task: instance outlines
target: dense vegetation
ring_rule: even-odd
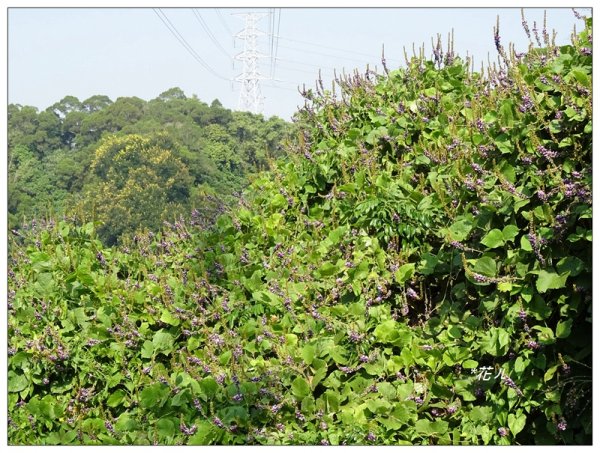
[[[9,284],[9,444],[591,444],[592,103],[591,19],[572,45],[557,47],[544,35],[545,45],[520,56],[503,47],[496,29],[500,63],[487,79],[469,69],[469,64],[437,45],[432,62],[416,56],[401,70],[350,75],[337,81],[337,93],[318,88],[305,93],[307,104],[297,117],[300,130],[286,161],[254,182],[236,208],[220,217],[212,229],[194,222],[175,222],[161,232],[140,234],[127,246],[106,248],[96,237],[92,223],[77,226],[64,221],[39,222],[22,231],[11,248]],[[154,154],[154,142],[143,142],[139,152]]]
[[[94,96],[82,102],[70,95],[41,112],[33,107],[10,104],[8,110],[9,227],[15,229],[33,218],[65,213],[101,222],[99,233],[105,243],[113,244],[133,234],[139,227],[157,231],[165,220],[171,221],[182,216],[187,219],[194,208],[202,209],[206,220],[223,210],[248,183],[249,175],[268,168],[270,160],[281,155],[282,142],[290,125],[275,116],[266,121],[262,116],[227,110],[215,99],[210,106],[194,98],[187,98],[179,88],[172,88],[149,102],[133,97],[122,97],[113,102],[107,96]]]

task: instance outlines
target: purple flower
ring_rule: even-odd
[[[105,420],[105,426],[108,431],[113,434],[115,433],[113,426],[111,422],[107,420],[106,422]]]
[[[197,428],[196,425],[192,425],[192,426],[188,428],[184,423],[181,423],[180,426],[180,431],[184,434],[188,436],[192,435],[196,432]]]
[[[330,445],[329,441],[326,439],[322,439],[320,442],[321,445],[328,446]]]
[[[537,151],[541,153],[547,160],[551,160],[557,157],[558,153],[555,151],[550,150],[541,145],[537,146]]]
[[[530,97],[528,95],[524,95],[522,98],[522,103],[519,107],[519,112],[524,113],[533,108],[533,104]]]
[[[449,406],[447,409],[447,413],[451,415],[455,413],[457,410],[456,406]]]
[[[483,173],[483,169],[482,168],[479,164],[475,163],[472,163],[471,166],[475,172],[479,173],[479,174]]]
[[[477,282],[478,282],[482,283],[489,282],[489,278],[483,275],[477,273],[473,273],[473,279]]]
[[[464,245],[457,241],[451,241],[450,244],[455,248],[460,250],[464,250],[465,249]]]
[[[497,431],[499,436],[504,437],[508,435],[508,430],[506,428],[502,427],[499,427]]]
[[[527,347],[530,349],[535,350],[539,349],[540,345],[535,341],[531,340],[527,343]]]
[[[99,251],[96,256],[96,257],[100,263],[103,267],[107,264],[103,255],[100,251]]]
[[[196,397],[193,401],[194,406],[198,411],[202,412],[202,407],[200,402]]]
[[[500,40],[499,29],[498,28],[494,28],[494,40],[495,46],[498,52],[501,52],[501,45]]]
[[[361,341],[363,336],[354,331],[350,331],[349,335],[349,340],[352,342],[357,343]]]
[[[359,360],[361,363],[365,363],[369,362],[369,358],[368,356],[363,354],[359,356]]]
[[[239,402],[243,400],[243,395],[239,393],[235,395],[232,398],[234,401]]]
[[[480,132],[484,132],[485,130],[486,125],[485,124],[482,120],[483,119],[478,119],[476,123],[476,126]]]
[[[376,435],[372,432],[369,432],[366,437],[367,441],[372,442],[373,442],[377,439]]]
[[[410,299],[415,300],[419,299],[419,297],[415,290],[409,287],[406,291],[406,294]]]
[[[507,376],[503,376],[502,382],[509,387],[515,390],[515,391],[518,395],[522,397],[523,395],[522,391],[520,390],[511,378]]]
[[[224,424],[222,422],[218,417],[214,417],[213,419],[213,423],[218,427],[220,428],[224,428]]]
[[[271,406],[271,408],[270,409],[273,414],[277,414],[281,408],[282,406],[282,404],[278,404]]]
[[[561,417],[561,418],[558,424],[557,425],[557,429],[560,431],[565,431],[567,428],[567,424],[564,418]]]
[[[533,164],[532,163],[533,161],[531,157],[529,156],[521,156],[520,158],[523,163],[527,165]]]
[[[521,309],[518,315],[521,320],[524,321],[527,319],[527,315],[526,311],[525,311]]]

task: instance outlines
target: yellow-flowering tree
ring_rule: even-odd
[[[158,230],[164,220],[171,220],[189,210],[188,199],[194,181],[183,162],[170,150],[159,145],[165,142],[160,135],[153,137],[146,137],[139,135],[109,136],[102,141],[95,154],[91,169],[97,181],[87,193],[84,204],[88,212],[92,212],[95,219],[102,223],[99,233],[107,243],[116,243],[124,233],[144,229]]]

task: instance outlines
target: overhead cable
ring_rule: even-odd
[[[173,35],[192,56],[195,60],[199,63],[208,71],[215,76],[221,79],[229,81],[232,80],[221,75],[214,70],[207,64],[189,44],[182,35],[178,32],[176,28],[168,18],[164,12],[159,8],[153,8],[154,12]]]

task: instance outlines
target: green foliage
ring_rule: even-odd
[[[248,182],[253,173],[268,168],[271,159],[280,155],[281,143],[287,133],[288,124],[274,117],[267,120],[257,115],[227,110],[216,100],[209,106],[194,98],[187,98],[179,88],[172,88],[149,102],[136,98],[119,98],[114,102],[105,96],[94,96],[82,102],[72,96],[67,96],[41,113],[32,107],[10,104],[8,121],[9,177],[9,227],[16,230],[32,218],[66,213],[79,217],[80,221],[95,220],[93,206],[97,207],[100,220],[113,219],[100,230],[101,238],[109,244],[125,240],[140,228],[158,229],[164,219],[163,212],[169,203],[169,221],[180,215],[187,219],[193,208],[206,205],[230,206]],[[170,153],[173,159],[180,161],[185,169],[170,193],[179,192],[175,199],[164,200],[159,187],[164,181],[163,175],[154,176],[145,169],[130,173],[131,161],[98,163],[97,172],[91,168],[96,154],[110,142],[124,142],[143,139],[150,141],[157,147]],[[150,188],[145,203],[151,207],[143,206],[145,193],[139,183],[149,177]],[[128,212],[119,205],[137,206],[138,211],[146,210],[144,216]],[[206,223],[216,215],[213,208],[202,214]],[[130,177],[130,186],[125,190],[122,179]],[[100,166],[114,167],[111,174]],[[117,196],[117,206],[113,205],[112,196]],[[121,180],[110,180],[117,175]],[[204,200],[208,194],[212,200]]]
[[[415,58],[406,69],[338,80],[341,94],[306,92],[309,103],[297,116],[300,131],[289,159],[255,180],[235,210],[218,218],[211,230],[178,221],[157,234],[140,234],[134,243],[109,249],[96,238],[94,224],[42,223],[12,239],[9,267],[8,366],[9,442],[13,444],[267,444],[500,445],[504,444],[591,444],[591,166],[590,22],[572,47],[534,49],[524,57],[508,57],[500,46],[503,68],[486,80],[450,53],[431,62]],[[146,149],[165,150],[142,138],[112,138],[95,158],[98,177],[113,171],[103,152],[116,156],[127,148],[110,143],[135,145],[124,156],[160,174],[142,158]],[[176,91],[158,102],[184,101]]]

